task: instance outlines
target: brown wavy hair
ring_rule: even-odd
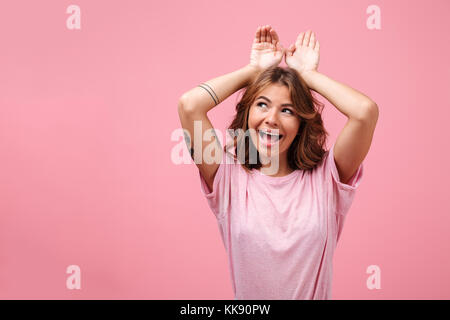
[[[294,170],[298,169],[303,170],[312,170],[323,158],[325,151],[323,147],[327,139],[328,133],[324,127],[321,114],[324,107],[324,104],[315,99],[303,78],[299,74],[296,70],[289,67],[285,68],[275,66],[266,69],[259,73],[244,89],[244,94],[236,106],[236,115],[228,129],[234,131],[241,129],[244,135],[232,136],[232,145],[224,145],[224,151],[232,155],[234,159],[237,159],[238,149],[241,149],[241,154],[245,154],[245,161],[240,163],[248,173],[253,169],[258,169],[262,167],[259,157],[259,153],[253,143],[248,131],[248,120],[250,108],[258,96],[264,89],[273,84],[278,84],[286,86],[289,91],[291,99],[300,121],[299,129],[296,136],[289,147],[287,157],[290,168]],[[249,148],[253,148],[252,153],[257,155],[256,161],[249,161]],[[234,147],[234,154],[228,152],[229,149]]]

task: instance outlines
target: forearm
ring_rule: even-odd
[[[338,110],[349,118],[358,118],[367,117],[368,112],[372,107],[376,106],[376,103],[364,94],[340,82],[336,81],[317,71],[310,71],[302,75],[302,77],[306,82],[309,88],[317,92],[323,96],[338,109]]]
[[[258,71],[250,66],[246,65],[240,69],[212,79],[205,82],[208,85],[202,85],[203,87],[196,86],[182,95],[180,101],[183,105],[191,111],[196,112],[206,113],[218,104],[237,91],[248,85]]]

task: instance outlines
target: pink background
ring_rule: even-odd
[[[180,142],[171,141],[171,133],[180,127],[176,103],[182,93],[202,82],[237,69],[248,63],[251,44],[258,25],[271,24],[277,31],[285,48],[294,41],[298,33],[312,28],[322,45],[319,71],[364,93],[378,103],[380,116],[370,152],[365,160],[366,172],[356,196],[335,254],[333,299],[450,299],[450,209],[448,192],[449,134],[450,105],[448,95],[450,79],[449,0],[417,1],[349,1],[237,1],[15,1],[0,3],[0,249],[0,299],[234,299],[225,252],[215,219],[200,191],[198,172],[194,164],[175,165],[171,160],[171,149]],[[321,96],[326,105],[323,115],[331,146],[347,119]],[[209,113],[213,125],[223,132],[234,114],[235,94]],[[81,269],[81,290],[66,289],[66,267],[77,264]],[[71,3],[81,7],[81,30],[68,30],[66,9]],[[368,30],[366,8],[373,3],[381,8],[381,30]],[[381,290],[368,290],[366,268],[377,264],[381,269]]]

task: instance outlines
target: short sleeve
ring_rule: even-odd
[[[200,181],[201,192],[205,197],[209,206],[216,217],[219,219],[223,218],[229,207],[231,194],[232,173],[236,165],[239,165],[232,155],[224,152],[224,155],[215,175],[213,183],[213,191],[210,190],[206,181],[198,170]]]
[[[344,215],[345,216],[349,210],[353,201],[357,188],[362,180],[363,174],[363,163],[361,163],[355,173],[348,182],[347,184],[340,181],[339,175],[334,158],[334,149],[335,143],[329,150],[326,160],[325,169],[327,175],[331,176],[331,180],[333,185],[333,193],[335,204],[336,210],[336,214]]]

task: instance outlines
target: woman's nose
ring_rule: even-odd
[[[276,108],[271,108],[271,109],[267,114],[266,118],[265,119],[265,123],[269,125],[274,127],[278,127],[278,114]]]

